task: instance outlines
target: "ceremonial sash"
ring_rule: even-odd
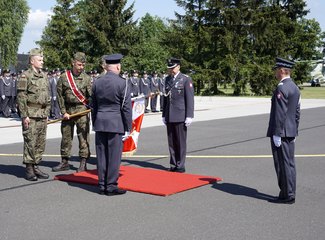
[[[85,105],[87,105],[88,101],[87,100],[79,90],[76,85],[73,77],[70,70],[68,70],[67,69],[66,74],[70,88],[71,88],[72,92],[76,97],[79,101]]]

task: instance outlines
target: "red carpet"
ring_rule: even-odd
[[[121,166],[120,170],[119,187],[126,190],[162,196],[166,196],[198,187],[223,180],[221,178],[215,177],[196,175],[184,173],[177,173],[159,170],[144,168],[125,166]],[[97,170],[89,170],[91,171],[77,173],[66,175],[58,175],[53,179],[64,181],[81,183],[94,185],[98,184]]]

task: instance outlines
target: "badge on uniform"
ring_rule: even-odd
[[[278,99],[281,99],[282,95],[281,93],[278,93],[277,96]]]

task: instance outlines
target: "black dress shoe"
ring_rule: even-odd
[[[176,167],[170,167],[168,170],[168,171],[173,172],[177,171],[176,170]]]
[[[286,199],[280,198],[274,198],[276,199],[272,199],[268,201],[272,203],[285,204],[294,204],[295,202],[295,198],[284,198]]]
[[[106,195],[108,196],[121,195],[126,193],[128,191],[121,189],[118,188],[111,191],[106,191]]]
[[[176,172],[181,173],[185,173],[185,168],[177,168],[173,171]]]
[[[98,193],[100,194],[98,195],[106,195],[107,194],[107,190],[100,189]]]

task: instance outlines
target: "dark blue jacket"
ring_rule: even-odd
[[[194,118],[194,89],[193,85],[192,80],[189,76],[181,73],[180,72],[174,80],[172,76],[166,76],[165,87],[165,93],[163,107],[163,112],[162,116],[165,117],[166,122],[169,123],[184,122],[187,117]]]
[[[267,132],[267,137],[271,137],[274,135],[282,137],[296,137],[298,134],[298,129],[300,117],[300,92],[297,86],[291,78],[286,78],[280,82],[274,92],[272,97],[271,110],[269,122],[269,126]]]
[[[91,101],[92,111],[92,116],[93,130],[101,132],[122,133],[126,131],[130,131],[132,126],[132,109],[131,98],[130,93],[127,87],[127,81],[116,74],[109,71],[107,74],[97,79],[94,83],[92,87],[92,97]]]

